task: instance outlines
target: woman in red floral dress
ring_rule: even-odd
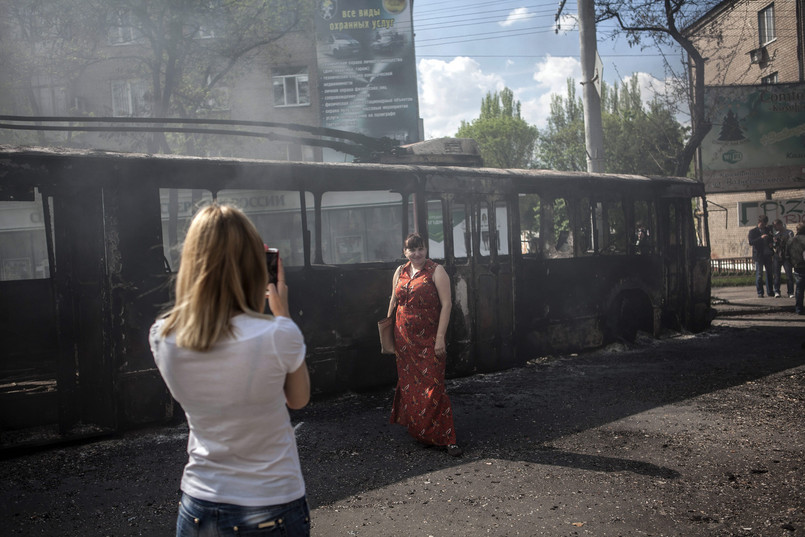
[[[450,455],[459,456],[463,452],[457,444],[450,401],[445,389],[446,333],[451,311],[450,279],[444,268],[428,258],[424,241],[419,234],[408,235],[404,245],[404,253],[409,262],[397,269],[394,276],[394,289],[389,306],[389,317],[396,306],[395,345],[398,380],[391,412],[391,422],[406,426],[410,435],[423,444],[445,447]]]

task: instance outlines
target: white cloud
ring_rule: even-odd
[[[658,79],[652,75],[644,72],[635,73],[638,80],[638,86],[640,90],[642,99],[644,103],[648,103],[656,96],[665,96],[669,90],[669,85],[667,81]],[[624,84],[628,83],[631,78],[631,74],[630,76],[624,77],[621,83]]]
[[[548,55],[544,60],[537,63],[534,68],[533,79],[538,85],[536,96],[530,99],[520,99],[522,104],[522,116],[528,123],[536,126],[541,129],[545,128],[545,124],[550,112],[551,94],[558,94],[565,98],[567,94],[567,78],[573,78],[578,83],[581,79],[581,66],[578,59],[571,57],[555,57]],[[577,86],[577,94],[581,96],[581,86]],[[517,91],[514,95],[517,99]]]
[[[421,59],[418,64],[418,77],[420,114],[423,119],[426,140],[445,136],[454,136],[460,125],[462,120],[471,121],[479,116],[482,99],[491,91],[500,91],[506,86],[503,80],[498,74],[485,74],[477,61],[467,57],[458,57],[448,62],[432,59]]]
[[[519,22],[523,22],[535,17],[535,14],[529,12],[527,7],[521,7],[513,10],[508,14],[507,19],[498,23],[501,27],[508,27],[513,25]]]
[[[666,100],[672,107],[676,120],[685,126],[689,126],[690,122],[690,112],[687,106],[687,101],[683,100],[679,103],[674,96],[674,91],[675,81],[672,79],[659,79],[648,73],[642,72],[637,72],[638,86],[640,90],[642,100],[644,104],[651,102],[654,97],[658,97],[662,100]],[[621,84],[626,84],[630,80],[631,76],[621,79]]]

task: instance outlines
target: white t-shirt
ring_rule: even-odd
[[[188,451],[189,458],[182,477],[181,490],[197,499],[244,506],[267,506],[283,504],[303,497],[305,490],[294,434],[286,404],[283,388],[286,376],[300,367],[305,357],[306,349],[302,333],[293,321],[285,316],[266,319],[240,314],[232,319],[236,338],[220,341],[206,353],[178,347],[173,334],[164,339],[159,335],[163,320],[156,321],[150,331],[149,341],[157,366],[171,393],[184,409],[189,426]]]

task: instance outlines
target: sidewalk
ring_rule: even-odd
[[[740,286],[736,287],[713,287],[711,291],[711,304],[717,312],[717,316],[743,315],[754,313],[787,312],[794,314],[794,298],[788,298],[787,293],[778,298],[766,296],[762,298],[758,297],[754,286]]]

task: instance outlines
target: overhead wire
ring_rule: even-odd
[[[481,33],[444,35],[430,38],[418,38],[417,48],[427,48],[472,42],[482,42],[512,37],[544,34],[556,30],[555,19],[556,0],[534,3],[523,6],[520,0],[466,2],[462,4],[462,13],[457,15],[455,10],[449,10],[449,14],[441,15],[446,10],[438,9],[439,5],[455,5],[453,0],[427,3],[427,9],[419,11],[415,10],[414,18],[420,20],[413,25],[417,31],[428,31],[445,26],[442,20],[450,20],[449,29],[452,30],[481,25],[487,25],[493,22],[501,23],[512,20],[516,23],[541,19],[546,20],[550,18],[550,24],[532,26],[515,30],[505,29]],[[745,35],[746,30],[736,29],[735,35],[728,27],[723,33],[723,37],[741,37]],[[608,25],[599,23],[598,28],[603,32],[618,29],[615,24]],[[517,7],[529,10],[510,19],[512,13]],[[662,54],[636,54],[632,55],[617,55],[622,57],[645,56],[662,56]],[[476,11],[471,10],[495,5],[496,9]],[[564,12],[572,12],[573,6],[565,6]],[[791,37],[778,33],[778,38]],[[509,3],[509,8],[503,5]],[[612,57],[616,55],[606,55]]]
[[[454,10],[445,15],[428,16],[432,13],[440,13],[444,11],[436,9],[428,11],[416,12],[415,16],[414,27],[416,31],[427,31],[437,28],[445,28],[444,23],[438,21],[445,19],[450,21],[449,30],[453,30],[480,25],[488,25],[495,22],[501,24],[511,20],[513,24],[540,19],[549,23],[514,30],[507,28],[496,31],[477,33],[471,35],[463,34],[440,35],[439,37],[419,38],[417,42],[417,48],[423,48],[522,36],[542,34],[556,31],[555,16],[556,5],[554,1],[532,4],[524,6],[518,0],[513,0],[513,7],[507,8],[501,8],[501,2],[486,2],[466,3],[463,6],[464,13],[457,16]],[[497,9],[467,12],[473,8],[495,5]],[[525,8],[529,11],[517,14],[512,18],[512,13],[518,8]],[[537,11],[529,10],[547,7],[551,8]]]
[[[517,7],[521,7],[522,0],[484,0],[477,2],[472,2],[468,0],[461,3],[461,9],[465,11],[472,8],[492,5],[497,6],[508,3],[513,4]],[[441,9],[428,9],[434,6],[443,5],[449,5],[452,9],[450,10],[454,13],[456,4],[455,0],[444,0],[425,3],[426,8],[421,8],[425,0],[417,0],[416,4],[417,8],[414,10],[419,13],[428,14],[432,12],[441,12]],[[546,0],[537,4],[538,7],[548,7],[552,6],[555,8],[557,0]]]

